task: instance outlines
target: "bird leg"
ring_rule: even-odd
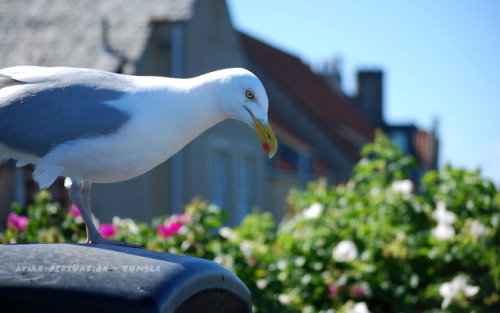
[[[103,237],[98,230],[95,225],[93,221],[90,206],[90,191],[91,183],[76,180],[72,180],[72,183],[69,189],[69,194],[71,199],[80,211],[83,220],[86,226],[87,233],[87,237],[86,244],[105,244],[123,246],[137,248],[143,248],[143,246],[108,239]]]

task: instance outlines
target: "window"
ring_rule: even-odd
[[[389,136],[391,140],[395,142],[399,147],[403,153],[404,154],[410,154],[410,144],[407,132],[406,132],[402,130],[394,130],[392,131],[391,131]]]
[[[211,181],[212,185],[211,190],[212,195],[211,199],[213,203],[222,208],[229,208],[230,201],[229,197],[230,193],[229,187],[230,177],[230,158],[227,152],[222,150],[218,150],[213,154],[212,161]]]
[[[263,157],[258,151],[254,151],[253,146],[249,148],[244,145],[239,145],[229,144],[224,141],[214,141],[210,150],[211,157],[210,162],[210,184],[209,189],[211,202],[230,213],[228,222],[232,225],[236,225],[240,223],[245,216],[251,211],[251,207],[259,203],[259,192],[257,184],[259,180],[259,157]]]
[[[251,206],[254,205],[255,201],[254,191],[256,187],[255,184],[255,161],[253,157],[246,155],[239,158],[237,176],[237,210],[235,218],[237,222],[240,222],[250,211]]]

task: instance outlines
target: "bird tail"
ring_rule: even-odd
[[[53,166],[49,167],[37,166],[34,172],[33,171],[33,176],[34,180],[38,183],[39,187],[43,189],[49,188],[60,175],[63,171],[63,167],[61,166]]]

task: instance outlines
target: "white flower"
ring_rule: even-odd
[[[139,229],[139,228],[135,222],[135,221],[129,218],[127,218],[122,220],[122,225],[127,229],[130,234],[138,234],[140,230]]]
[[[432,231],[433,236],[442,241],[449,240],[455,236],[455,230],[451,225],[456,221],[457,217],[453,212],[446,210],[446,203],[443,201],[438,201],[435,210],[432,214],[433,219],[437,221],[438,225]]]
[[[365,302],[357,302],[353,307],[353,308],[348,309],[347,313],[370,313],[367,306]]]
[[[290,303],[291,299],[292,298],[288,295],[284,294],[280,294],[278,297],[279,302],[282,304],[286,305]]]
[[[307,219],[315,219],[319,217],[324,209],[324,205],[320,203],[314,203],[309,207],[304,209],[303,212],[303,216]]]
[[[280,259],[277,264],[277,268],[282,271],[286,269],[287,268],[287,264],[288,264],[286,260],[282,259]]]
[[[257,287],[260,289],[265,289],[269,283],[269,281],[265,279],[258,279],[256,282]]]
[[[437,226],[432,231],[432,235],[437,239],[441,241],[445,241],[451,239],[455,236],[455,229],[450,225],[446,223],[440,222],[439,222]]]
[[[398,180],[393,182],[391,186],[391,189],[396,192],[399,192],[405,194],[410,194],[413,190],[413,183],[411,180],[407,179],[405,180]]]
[[[436,204],[436,209],[432,214],[432,218],[439,223],[443,223],[450,224],[454,223],[456,221],[457,217],[453,212],[449,211],[446,210],[446,205],[444,201],[438,201],[437,206]]]
[[[220,207],[219,207],[216,205],[212,203],[213,204],[209,204],[207,208],[207,211],[212,213],[216,213],[221,211]]]
[[[253,254],[253,250],[255,246],[256,245],[252,242],[248,240],[244,240],[240,245],[240,250],[246,258],[247,257],[251,257]]]
[[[471,224],[471,232],[475,237],[479,237],[486,236],[488,235],[490,231],[488,227],[480,222],[476,220],[474,220]]]
[[[373,188],[371,188],[370,191],[369,190],[371,196],[376,196],[381,193],[381,188],[375,187]]]
[[[306,258],[304,256],[300,256],[296,258],[295,257],[294,264],[298,267],[302,267],[306,262]]]
[[[214,258],[214,261],[219,264],[227,268],[233,268],[234,266],[234,259],[229,255],[219,255]]]
[[[334,259],[339,262],[348,262],[352,261],[357,258],[358,254],[357,248],[353,242],[348,240],[344,240],[340,242],[339,242],[334,249],[332,255],[333,259]]]
[[[58,205],[53,203],[48,203],[50,204],[47,204],[46,208],[49,213],[54,214],[58,211],[59,207]]]
[[[300,280],[303,285],[307,285],[311,282],[312,278],[311,274],[304,274],[306,275],[302,276],[301,280]]]
[[[112,224],[117,226],[121,226],[122,220],[120,217],[116,216],[115,215],[112,219]]]
[[[418,286],[419,282],[419,276],[415,273],[411,275],[409,283],[412,288],[416,288]]]
[[[133,234],[138,234],[139,232],[139,228],[135,222],[135,221],[129,218],[127,218],[123,219],[115,215],[112,219],[112,224],[124,229],[127,230],[128,233]]]
[[[477,286],[468,285],[466,277],[462,274],[458,274],[451,282],[444,283],[440,286],[439,291],[440,295],[444,298],[442,304],[442,309],[446,308],[451,302],[456,295],[461,292],[467,297],[471,297],[478,293],[480,288]]]
[[[219,235],[226,239],[230,240],[228,241],[232,241],[236,240],[236,233],[229,227],[221,227],[219,230]]]

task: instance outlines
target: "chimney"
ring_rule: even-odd
[[[340,72],[341,72],[342,59],[338,56],[315,66],[311,66],[311,70],[316,74],[323,78],[323,79],[328,85],[330,87],[337,92],[343,93],[341,85],[341,76]]]
[[[363,70],[357,72],[357,94],[355,100],[356,104],[360,110],[374,125],[374,126],[383,128],[385,125],[383,118],[383,72],[380,70]]]
[[[323,66],[322,76],[330,86],[331,87],[336,91],[343,93],[341,86],[341,78],[340,69],[342,61],[340,57],[334,57],[330,62],[326,62]]]

